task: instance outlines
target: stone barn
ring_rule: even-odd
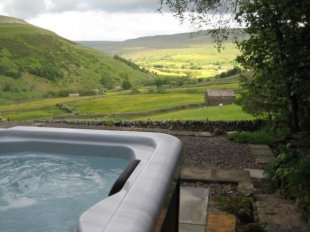
[[[236,96],[233,90],[207,90],[205,94],[205,105],[210,106],[217,106],[223,104],[221,105],[232,104],[235,100]]]

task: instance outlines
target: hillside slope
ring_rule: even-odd
[[[118,55],[130,60],[147,70],[158,75],[163,76],[206,78],[212,77],[218,75],[231,69],[235,66],[234,59],[240,53],[233,42],[237,38],[240,40],[247,38],[242,29],[230,29],[230,35],[223,45],[224,49],[219,53],[215,46],[214,39],[209,31],[204,31],[193,33],[186,33],[170,35],[163,35],[137,38],[120,42],[96,41],[80,41],[79,43],[97,50],[105,52],[112,55]]]
[[[125,64],[109,56],[102,53],[82,46],[73,42],[60,37],[54,33],[34,26],[22,20],[4,16],[0,16],[0,104],[3,99],[17,100],[41,97],[65,95],[70,92],[85,92],[109,87],[119,85],[125,77],[135,84],[140,84],[149,78],[146,74],[133,69]]]
[[[184,48],[203,45],[215,43],[210,31],[206,30],[204,31],[189,33],[183,33],[168,35],[161,35],[142,37],[118,42],[108,41],[76,41],[81,44],[92,48],[98,50],[113,54],[121,54],[128,49],[167,49]],[[245,35],[241,29],[230,29],[232,33],[224,43],[229,43],[233,42],[235,36],[242,39]]]

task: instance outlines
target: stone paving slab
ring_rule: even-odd
[[[185,224],[200,225],[204,226],[206,225],[207,213],[209,190],[205,188],[182,187],[181,186],[180,203],[180,209],[179,222]]]
[[[166,133],[177,136],[190,136],[205,137],[209,137],[213,135],[209,132],[201,132],[185,131],[175,131],[167,130],[163,130],[162,133]]]
[[[253,150],[267,150],[271,148],[267,145],[265,144],[249,144],[250,149]]]
[[[265,228],[265,232],[309,232],[310,230],[310,228],[300,228],[292,226],[275,225],[267,225]]]
[[[197,167],[184,167],[181,171],[181,179],[185,180],[198,181],[206,182],[225,183],[238,183],[237,191],[244,195],[248,196],[254,193],[254,188],[250,176],[249,171],[244,170],[224,169],[201,168]]]
[[[248,171],[249,171],[250,175],[251,178],[262,179],[264,178],[264,170],[262,169],[244,169]]]
[[[251,149],[252,154],[255,156],[272,156],[273,158],[273,153],[270,148],[269,148],[265,150],[261,150]]]
[[[206,230],[205,226],[201,225],[197,225],[189,224],[179,223],[179,232],[206,232]]]
[[[253,185],[252,181],[248,181],[246,182],[239,182],[239,183],[236,190],[241,194],[248,197],[252,195],[255,191],[255,189]]]
[[[265,155],[261,156],[256,156],[255,159],[256,157],[255,162],[257,164],[268,164],[272,162],[274,158],[275,157],[270,156],[266,156]]]
[[[263,165],[271,163],[274,157],[273,153],[269,146],[265,144],[259,145],[254,144],[250,144],[249,146],[252,154],[253,155],[255,159],[255,163],[258,164],[263,164]]]
[[[225,215],[217,215],[209,214],[208,218],[207,231],[208,232],[235,232],[236,228],[236,219],[234,215],[227,214]]]
[[[245,170],[223,169],[208,168],[192,167],[183,167],[181,171],[181,179],[186,180],[198,180],[210,182],[225,183],[237,183],[243,181],[248,181],[250,177],[249,172]]]
[[[274,195],[264,194],[258,194],[254,195],[256,202],[255,202],[257,210],[258,217],[261,223],[266,224],[272,227],[276,225],[282,228],[293,228],[306,229],[307,227],[306,223],[302,219],[301,215],[298,209],[293,202],[289,200],[281,199]]]
[[[194,136],[203,137],[208,137],[212,136],[212,133],[210,132],[195,132]]]

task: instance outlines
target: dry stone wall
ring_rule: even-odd
[[[220,131],[224,132],[231,131],[252,131],[260,129],[266,125],[266,121],[260,120],[233,121],[171,121],[120,121],[112,122],[114,121],[92,120],[71,120],[59,119],[61,120],[45,121],[39,121],[41,122],[70,124],[89,125],[94,125],[112,127],[118,127],[141,128],[155,128],[172,130],[181,131],[204,131],[215,132]]]

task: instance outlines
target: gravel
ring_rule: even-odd
[[[215,199],[221,196],[225,196],[229,195],[236,194],[236,192],[237,184],[227,184],[211,183],[207,183],[196,181],[190,181],[192,182],[186,181],[187,182],[183,181],[185,182],[181,182],[181,186],[183,187],[208,188],[209,190],[210,197],[213,199]]]
[[[249,146],[244,144],[240,144],[230,141],[224,136],[201,137],[191,136],[177,136],[182,141],[184,145],[185,159],[183,165],[185,166],[209,168],[241,169],[254,167],[254,159],[251,154]],[[186,187],[195,187],[208,188],[210,192],[210,198],[215,199],[221,196],[231,195],[236,193],[237,184],[232,184],[208,183],[196,181],[187,182],[181,182],[181,186]]]
[[[254,168],[254,159],[251,154],[249,146],[244,144],[240,144],[233,142],[229,140],[224,136],[201,137],[189,136],[178,136],[181,141],[183,142],[185,155],[184,165],[193,167],[214,168],[240,169],[249,168]]]

